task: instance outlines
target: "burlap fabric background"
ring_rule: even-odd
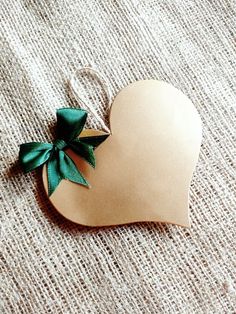
[[[234,0],[194,0],[149,1],[141,0],[100,1],[52,0],[1,0],[1,171],[3,178],[1,189],[1,313],[214,313],[236,313],[235,238],[235,206],[236,200],[235,174],[236,76],[236,4]],[[144,223],[108,228],[85,228],[66,221],[54,210],[45,197],[41,183],[40,171],[25,176],[21,171],[17,162],[19,144],[27,141],[51,141],[53,134],[51,127],[55,120],[55,109],[64,106],[79,106],[68,94],[68,80],[74,70],[90,62],[106,75],[114,96],[125,85],[138,79],[157,78],[170,82],[187,94],[195,104],[203,122],[203,139],[199,162],[191,185],[190,202],[192,226],[190,230],[174,226],[154,223]],[[106,117],[106,102],[101,90],[90,79],[82,78],[80,86],[82,95],[92,102],[102,117]],[[89,125],[99,127],[95,120],[90,119]]]

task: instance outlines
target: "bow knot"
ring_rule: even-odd
[[[80,109],[67,108],[57,109],[57,139],[52,143],[31,142],[20,145],[19,159],[24,171],[27,172],[31,171],[46,163],[47,167],[48,191],[49,197],[54,191],[62,179],[67,179],[73,182],[86,186],[88,186],[88,182],[86,180],[77,168],[73,160],[69,156],[64,149],[69,148],[88,162],[91,166],[95,167],[95,160],[94,149],[104,141],[109,135],[109,134],[96,135],[96,136],[79,137],[84,127],[87,117],[87,111]]]
[[[67,144],[64,140],[60,139],[56,139],[53,143],[55,147],[59,149],[59,150],[63,150],[67,145]]]

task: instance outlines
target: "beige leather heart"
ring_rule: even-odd
[[[122,224],[141,221],[153,221],[166,222],[189,227],[189,189],[192,176],[198,158],[201,141],[201,122],[198,113],[190,100],[180,91],[171,85],[161,81],[151,80],[145,80],[136,82],[122,89],[113,102],[110,118],[112,133],[105,142],[98,147],[95,152],[97,165],[95,170],[82,159],[69,150],[67,151],[91,185],[90,189],[63,179],[50,198],[55,208],[67,219],[80,224],[92,226],[102,226]],[[46,167],[43,168],[43,179],[45,188],[47,192]],[[89,136],[88,131],[84,130],[82,136]]]

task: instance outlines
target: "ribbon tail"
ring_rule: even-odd
[[[61,175],[60,170],[58,158],[58,152],[54,152],[51,157],[47,165],[47,170],[48,188],[48,195],[51,196],[63,178]]]
[[[60,173],[63,179],[67,179],[75,183],[76,183],[89,187],[89,183],[87,181],[80,172],[77,168],[75,164],[71,158],[63,151],[59,151],[59,159]]]
[[[78,139],[76,139],[69,144],[69,147],[76,153],[80,156],[86,161],[94,168],[95,168],[96,163],[93,146],[83,143]]]

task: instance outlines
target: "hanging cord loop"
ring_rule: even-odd
[[[108,111],[110,111],[111,105],[111,92],[109,87],[105,79],[98,70],[95,69],[90,66],[84,66],[84,67],[77,69],[74,73],[69,81],[70,89],[74,98],[86,109],[92,114],[101,125],[104,130],[105,131],[109,133],[110,133],[110,129],[108,128],[103,120],[98,114],[97,112],[91,104],[89,104],[82,99],[79,94],[78,87],[76,83],[77,79],[78,81],[79,74],[84,73],[82,72],[89,74],[93,77],[97,78],[98,81],[101,85],[106,93],[106,95],[108,102]]]

